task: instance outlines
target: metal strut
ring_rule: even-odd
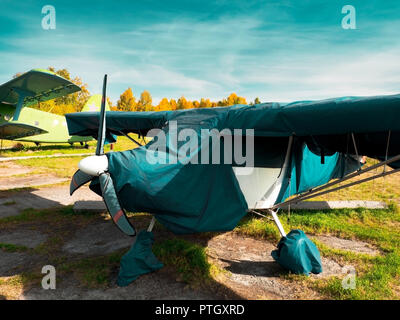
[[[297,203],[301,201],[309,199],[332,192],[355,185],[372,180],[399,172],[400,168],[390,171],[385,172],[354,182],[328,190],[324,191],[323,190],[358,176],[375,169],[400,160],[400,155],[399,155],[387,160],[371,166],[365,169],[361,169],[343,178],[314,189],[311,189],[307,192],[298,196],[298,197],[292,199],[275,205],[270,208],[272,210],[283,207],[289,204]]]
[[[123,133],[125,132],[119,131],[120,133],[136,144],[140,147],[140,146],[144,146],[138,142],[127,134]]]
[[[147,232],[151,232],[152,231],[156,220],[154,216],[152,216],[152,219],[147,230]]]
[[[282,237],[286,237],[286,234],[282,225],[277,215],[277,212],[273,210],[268,210],[272,216],[276,225],[277,226],[280,233]]]

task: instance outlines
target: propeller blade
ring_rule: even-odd
[[[71,195],[78,189],[83,185],[92,180],[93,178],[93,176],[87,174],[80,170],[77,170],[74,174],[71,181],[70,186],[70,195]]]
[[[107,75],[104,76],[103,85],[103,92],[102,97],[100,114],[99,123],[99,127],[97,140],[96,155],[103,155],[104,153],[104,147],[106,128],[106,113],[105,109],[106,101],[106,93],[107,79]]]
[[[104,173],[99,176],[100,184],[104,201],[106,205],[107,209],[111,216],[114,222],[119,228],[121,231],[130,236],[135,236],[136,234],[135,228],[133,227],[127,218],[124,210],[121,206],[118,199],[114,186],[113,182],[109,173]]]

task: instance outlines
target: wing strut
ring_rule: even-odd
[[[140,147],[140,146],[144,146],[138,142],[127,134],[126,135],[123,131],[119,131],[120,133],[136,144]]]
[[[328,188],[370,171],[389,164],[396,161],[400,161],[400,154],[387,160],[371,166],[365,169],[361,169],[352,174],[347,176],[342,179],[339,179],[335,181],[324,185],[315,189],[311,189],[307,192],[300,195],[292,199],[275,205],[268,209],[272,210],[296,203],[329,193],[336,191],[362,183],[366,182],[393,174],[399,172],[400,168],[389,171],[384,172],[353,182],[332,189],[324,190]]]

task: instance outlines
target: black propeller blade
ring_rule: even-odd
[[[121,231],[130,236],[136,236],[136,231],[127,218],[124,210],[120,205],[112,179],[109,173],[107,172],[98,172],[98,176],[100,184],[103,199],[110,214],[115,224],[119,227]],[[103,91],[100,114],[98,135],[97,139],[96,156],[104,156],[104,147],[106,132],[106,112],[105,108],[106,96],[107,76],[105,74],[103,84]],[[75,172],[72,178],[70,186],[70,193],[71,195],[81,186],[95,178],[97,176],[90,175],[80,170]]]
[[[93,175],[89,175],[80,170],[77,170],[74,174],[71,181],[70,186],[70,195],[72,196],[73,193],[83,185],[89,182],[93,179]]]

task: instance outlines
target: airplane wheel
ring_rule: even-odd
[[[35,143],[35,144],[38,148],[40,145],[40,143],[36,142]]]
[[[89,145],[87,144],[86,144],[83,146],[87,149],[89,149]]]
[[[73,143],[69,143],[71,147],[72,145],[73,147]]]
[[[84,145],[83,142],[80,142],[80,145],[83,146]]]

